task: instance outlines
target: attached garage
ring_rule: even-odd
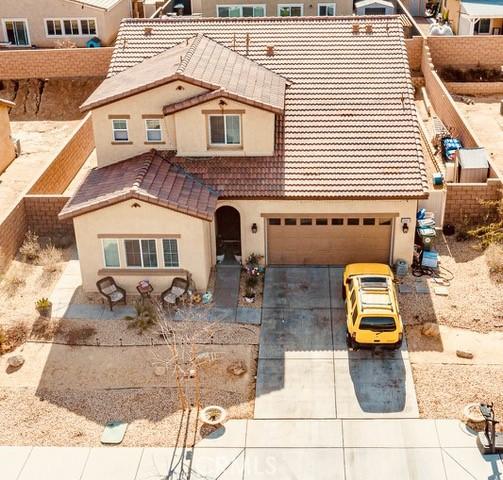
[[[373,262],[390,263],[393,217],[381,214],[373,216],[371,214],[346,216],[338,215],[304,215],[299,216],[279,215],[267,217],[267,258],[268,264],[302,265],[342,265],[354,262]]]

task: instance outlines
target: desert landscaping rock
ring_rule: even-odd
[[[468,359],[473,359],[474,356],[473,353],[466,351],[461,350],[457,350],[456,353],[457,356],[461,358]]]
[[[437,324],[429,322],[423,324],[422,329],[421,331],[423,335],[430,337],[435,337],[435,338],[440,336],[440,330],[438,324]]]
[[[241,361],[236,361],[232,363],[227,367],[227,372],[233,375],[238,376],[242,376],[247,370],[246,365]]]
[[[20,368],[25,362],[25,358],[21,355],[14,355],[10,357],[9,357],[7,361],[8,365],[13,368]]]

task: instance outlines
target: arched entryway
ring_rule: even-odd
[[[241,258],[241,238],[240,215],[236,208],[229,206],[222,206],[217,209],[215,215],[216,247],[217,263],[228,264],[234,264],[239,263],[237,257]]]

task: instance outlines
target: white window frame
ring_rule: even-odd
[[[57,18],[44,18],[44,24],[46,37],[51,38],[55,38],[53,37],[59,38],[65,36],[63,22],[61,19]],[[55,22],[59,22],[61,29],[61,34],[50,34],[48,28],[47,22],[50,22],[48,21]]]
[[[104,268],[121,268],[121,263],[122,265],[121,258],[120,243],[118,239],[114,238],[105,238],[101,239],[102,248],[103,262]],[[108,266],[106,261],[105,250],[105,241],[113,241],[116,243],[117,247],[119,261],[119,265],[117,266]]]
[[[115,119],[111,119],[112,125],[112,141],[118,143],[126,143],[130,141],[129,130],[129,126],[128,119],[124,118],[113,118]],[[126,131],[127,135],[127,139],[123,140],[116,140],[115,135],[116,130],[117,131]],[[124,129],[116,129],[114,125],[115,120],[116,121],[122,121],[126,122],[126,128]]]
[[[163,237],[159,242],[162,255],[162,263],[163,267],[161,268],[170,269],[179,269],[181,264],[180,253],[178,238],[170,237]],[[176,266],[166,266],[165,264],[164,249],[163,241],[166,240],[174,240],[176,243],[177,254],[178,260],[178,265]]]
[[[266,4],[236,4],[232,5],[226,4],[219,4],[217,5],[216,6],[216,17],[221,18],[231,18],[231,17],[220,17],[219,14],[219,8],[234,8],[239,7],[240,9],[240,13],[239,17],[233,17],[232,18],[236,18],[243,17],[243,7],[249,7],[254,8],[259,7],[263,8],[264,14],[263,16],[251,17],[246,17],[249,18],[259,18],[267,16],[267,11]]]
[[[475,21],[473,25],[474,25],[473,31],[474,35],[484,36],[491,35],[492,35],[492,33],[493,23],[494,23],[492,18],[484,17],[480,17]],[[480,20],[489,20],[489,30],[486,34],[486,32],[482,33],[479,32],[475,33],[475,24],[478,22],[480,22]]]
[[[288,4],[278,4],[277,9],[277,16],[281,16],[280,14],[281,8],[285,8],[287,7],[291,9],[291,7],[300,7],[301,11],[301,17],[304,16],[304,4],[295,3],[291,4],[290,3]],[[291,15],[287,16],[289,17],[293,16]]]
[[[220,147],[224,148],[241,147],[242,145],[242,116],[236,113],[232,114],[231,113],[227,114],[209,114],[207,122],[208,124],[208,144],[212,147]],[[234,116],[239,118],[239,143],[227,143],[227,129],[225,117],[229,116]],[[224,137],[225,143],[213,143],[211,133],[211,117],[224,117]]]
[[[336,16],[336,3],[318,3],[317,6],[317,15],[320,16],[320,7],[333,7],[334,11],[334,15],[332,16]],[[326,16],[331,16],[329,15],[323,15]]]
[[[94,17],[87,17],[83,18],[79,18],[79,28],[80,36],[86,37],[90,37],[99,36],[98,25],[97,19]],[[82,33],[82,21],[92,21],[90,20],[94,21],[95,31],[95,33],[85,33],[87,34]]]
[[[158,143],[163,141],[163,138],[162,123],[160,118],[146,118],[145,121],[145,139],[147,143]],[[148,135],[149,131],[159,131],[160,133],[160,138],[157,140],[149,140]],[[159,129],[154,129],[148,128],[148,121],[158,121],[159,123]]]
[[[29,23],[27,18],[4,18],[6,19],[2,19],[3,30],[3,34],[6,42],[8,42],[8,38],[6,24],[8,22],[24,22],[26,29],[27,38],[28,42],[26,45],[10,44],[9,47],[18,48],[22,48],[31,47],[31,40],[29,28]]]
[[[159,252],[158,243],[157,239],[153,238],[141,238],[129,237],[123,239],[122,243],[122,247],[124,251],[125,268],[130,269],[139,269],[152,270],[156,270],[163,267],[159,267]],[[155,243],[155,250],[156,254],[157,266],[153,267],[148,267],[144,266],[143,255],[142,240],[146,240],[151,241],[152,239]],[[139,241],[141,266],[129,266],[127,259],[126,241]]]
[[[77,37],[91,37],[98,36],[98,28],[97,21],[95,17],[91,17],[55,18],[50,17],[48,18],[44,18],[44,25],[45,33],[47,38]],[[62,31],[61,35],[53,34],[55,35],[49,34],[47,26],[47,21],[59,21],[61,26]],[[82,20],[89,21],[94,21],[95,27],[96,32],[86,34],[82,33]],[[66,33],[64,22],[67,21],[77,21],[78,33]]]

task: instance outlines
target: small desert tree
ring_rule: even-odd
[[[219,329],[216,324],[209,322],[209,307],[187,304],[178,311],[184,320],[178,321],[174,320],[175,311],[165,311],[159,301],[153,300],[156,310],[156,319],[160,336],[168,347],[168,354],[165,358],[154,350],[154,365],[164,367],[167,372],[172,372],[175,378],[180,404],[182,410],[190,409],[193,404],[198,410],[201,406],[201,370],[212,365],[218,361],[222,355],[217,352],[199,352],[199,345],[203,343],[213,343],[213,338]],[[191,391],[195,393],[191,402]]]

